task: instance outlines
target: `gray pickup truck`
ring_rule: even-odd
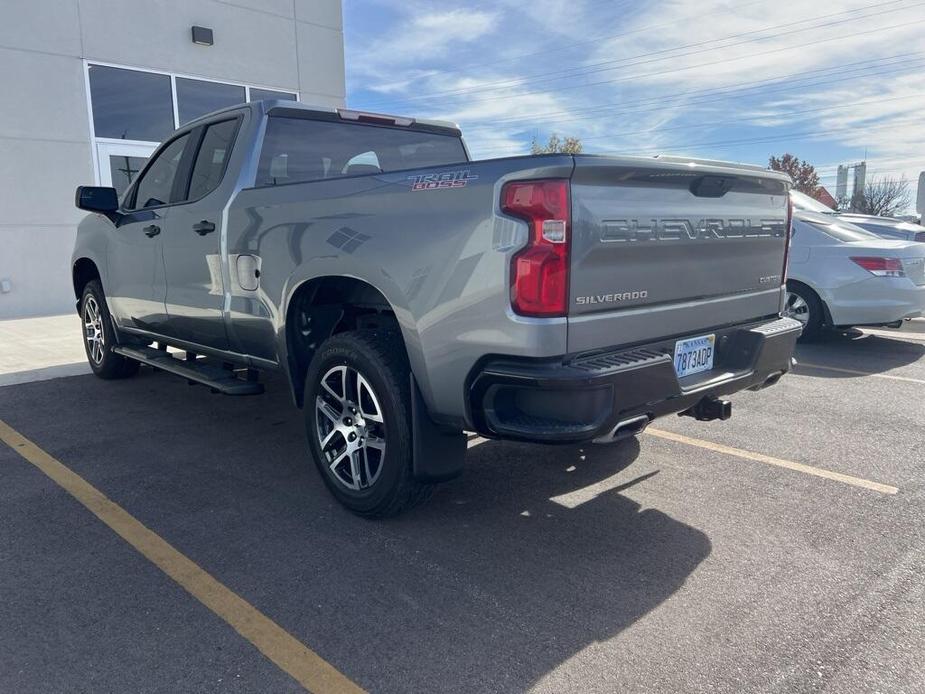
[[[426,497],[433,484],[461,473],[470,431],[486,437],[548,443],[613,442],[639,433],[655,418],[675,412],[706,420],[729,418],[728,393],[772,385],[788,370],[800,323],[781,317],[789,233],[789,178],[755,167],[686,159],[553,155],[471,161],[458,128],[446,123],[266,101],[225,109],[183,126],[158,149],[120,200],[112,188],[79,187],[75,204],[90,213],[79,226],[73,260],[73,284],[90,366],[102,378],[127,377],[146,364],[230,395],[261,393],[260,371],[279,371],[304,413],[310,453],[333,496],[355,513],[371,517],[394,514]]]

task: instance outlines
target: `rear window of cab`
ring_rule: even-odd
[[[392,127],[340,121],[325,121],[294,117],[271,115],[268,120],[257,173],[256,186],[271,186],[280,184],[323,180],[357,175],[382,173],[407,169],[434,167],[468,161],[461,137],[405,127]]]

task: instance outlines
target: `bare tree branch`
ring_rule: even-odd
[[[904,176],[898,179],[890,177],[878,178],[872,177],[866,184],[863,190],[853,195],[851,199],[840,201],[840,208],[863,214],[887,217],[892,217],[908,208],[911,203],[911,189],[908,181]]]

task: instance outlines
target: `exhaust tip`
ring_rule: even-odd
[[[643,432],[651,421],[648,415],[640,415],[635,417],[620,421],[609,433],[594,440],[594,443],[603,444],[614,443],[637,435]]]

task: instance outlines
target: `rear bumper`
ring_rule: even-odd
[[[792,352],[802,328],[797,321],[784,318],[696,333],[717,335],[714,369],[678,380],[673,365],[674,343],[688,335],[625,349],[544,360],[500,358],[484,362],[469,379],[469,411],[472,424],[482,436],[544,442],[583,442],[605,437],[621,422],[644,415],[650,419],[687,410],[706,397],[716,397],[747,389],[758,389],[772,384],[790,369]]]
[[[828,307],[834,326],[874,325],[891,323],[908,318],[913,318],[925,315],[925,286],[916,285],[907,278],[870,277],[861,281],[834,289],[824,289],[819,292]]]

